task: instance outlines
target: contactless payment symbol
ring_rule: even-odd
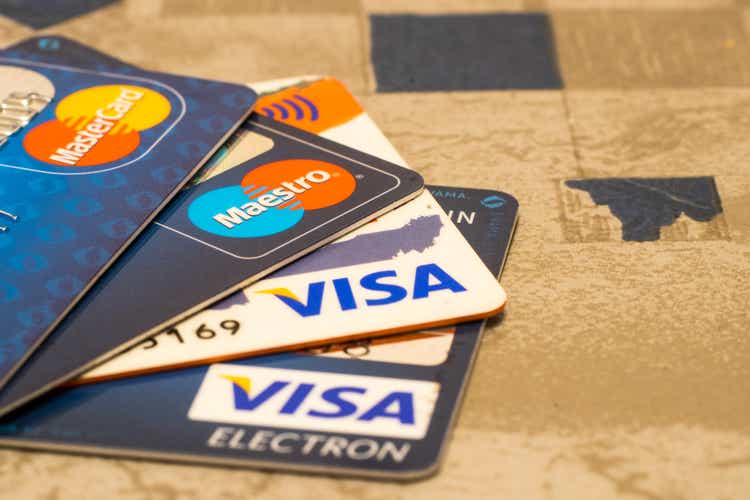
[[[247,173],[238,185],[223,187],[205,193],[192,202],[188,210],[188,216],[191,222],[200,229],[214,235],[235,238],[254,238],[272,235],[286,230],[294,226],[303,218],[305,211],[320,209],[335,205],[349,198],[356,189],[356,180],[352,174],[338,165],[318,160],[295,159],[275,162],[261,166]]]
[[[341,82],[331,78],[326,78],[310,83],[300,83],[282,91],[267,95],[259,99],[256,106],[257,111],[266,116],[312,133],[319,133],[345,123],[362,114],[364,110]]]
[[[141,142],[140,132],[161,124],[171,112],[171,103],[161,94],[148,88],[131,85],[104,85],[80,90],[62,99],[55,109],[56,118],[31,129],[24,138],[23,147],[30,156],[42,162],[63,167],[87,167],[101,165],[122,159],[135,151]]]

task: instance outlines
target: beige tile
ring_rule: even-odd
[[[724,211],[724,215],[730,230],[731,240],[746,244],[750,243],[750,176],[736,177],[723,177],[719,176],[716,180]],[[743,256],[746,260],[750,255],[750,251],[746,251]]]
[[[730,242],[667,242],[575,245],[532,244],[536,235],[520,229],[501,282],[510,297],[504,320],[487,332],[462,412],[461,424],[471,429],[538,432],[549,431],[589,433],[620,425],[629,428],[666,425],[700,426],[750,434],[745,417],[750,408],[745,381],[750,375],[750,341],[745,334],[747,313],[742,297],[750,293],[748,246]],[[527,206],[524,213],[548,208]]]
[[[529,0],[475,0],[471,2],[460,0],[436,0],[428,2],[421,0],[360,0],[365,12],[373,14],[433,14],[437,15],[492,12],[516,12],[528,10]]]
[[[621,9],[654,10],[668,9],[679,10],[697,10],[721,8],[732,8],[735,4],[735,0],[546,0],[547,4],[550,9],[578,9],[582,10],[601,9]]]
[[[668,426],[655,426],[637,430],[618,427],[585,434],[478,432],[461,429],[457,431],[443,473],[455,481],[436,481],[415,487],[415,491],[433,490],[438,498],[455,498],[460,495],[475,498],[512,498],[556,500],[661,499],[697,500],[731,498],[750,487],[750,476],[745,465],[736,457],[745,457],[750,438],[740,434],[696,427]],[[457,457],[472,457],[472,460],[462,460]]]
[[[248,491],[254,499],[284,499],[317,500],[323,491],[327,499],[451,500],[457,498],[522,498],[526,500],[599,500],[639,498],[697,500],[738,498],[735,493],[750,489],[747,451],[750,441],[746,435],[701,427],[653,426],[637,430],[618,427],[586,434],[546,432],[490,432],[467,429],[459,425],[448,448],[441,472],[428,480],[411,483],[353,480],[205,467],[180,466],[148,462],[109,460],[60,455],[0,451],[0,463],[5,473],[0,480],[0,498],[54,498],[58,500],[82,500],[106,498],[203,500],[248,498]],[[40,474],[49,474],[51,480],[39,481]]]
[[[750,145],[746,139],[750,133],[750,89],[710,89],[682,90],[570,92],[566,93],[572,121],[575,141],[583,174],[587,177],[614,177],[631,176],[654,177],[714,175],[738,176],[750,175]]]
[[[105,12],[97,12],[57,26],[50,32],[61,33],[102,50],[133,64],[156,70],[242,83],[303,74],[327,74],[339,77],[354,93],[361,93],[365,87],[364,53],[358,15],[282,14],[219,14],[211,16],[174,16],[160,14],[152,18],[141,17],[140,11],[130,12],[126,5],[118,5]]]
[[[33,34],[33,30],[18,23],[6,17],[0,16],[0,48],[14,43]]]
[[[161,0],[162,7],[161,11],[167,15],[187,16],[240,15],[246,15],[262,13],[289,13],[293,14],[310,13],[332,13],[336,14],[355,13],[359,11],[359,6],[356,0],[318,0],[310,2],[306,1],[284,0],[251,0],[247,1],[225,0]]]
[[[157,18],[162,12],[165,4],[164,0],[124,0],[122,3],[114,8],[123,8],[126,17],[131,18]]]
[[[743,27],[746,34],[750,35],[750,0],[737,0],[738,7],[742,20]]]
[[[412,167],[421,172],[429,183],[460,183],[473,186],[510,190],[515,179],[538,179],[575,176],[577,171],[569,130],[560,91],[543,92],[487,92],[379,94],[362,99],[363,105]]]
[[[552,15],[561,72],[567,89],[619,88],[690,87],[746,85],[750,83],[750,46],[743,32],[739,15],[735,9],[695,11],[657,10],[640,11],[636,10],[555,10]]]

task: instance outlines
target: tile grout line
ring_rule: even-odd
[[[562,104],[568,129],[574,156],[576,167],[576,172],[579,177],[584,177],[584,173],[581,164],[581,156],[576,137],[575,132],[572,114],[568,97],[568,91],[563,69],[561,63],[561,56],[555,18],[545,0],[546,16],[548,21],[555,61],[560,81],[560,87]]]
[[[358,14],[359,24],[359,30],[361,42],[361,48],[363,60],[362,69],[365,87],[363,90],[365,96],[373,95],[377,93],[377,87],[371,55],[372,51],[372,39],[370,18],[370,14],[365,7],[363,2],[360,1],[360,10]]]
[[[584,173],[581,164],[581,157],[577,141],[575,135],[573,119],[571,113],[567,90],[563,87],[561,94],[562,102],[571,142],[573,149],[574,156],[576,164],[576,169],[578,177],[584,177]]]

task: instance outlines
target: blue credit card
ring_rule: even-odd
[[[0,340],[0,382],[1,386],[78,301],[124,249],[249,114],[257,96],[245,86],[149,72],[133,68],[114,72],[73,64],[58,50],[41,61],[21,50],[0,51],[0,316],[4,325]]]
[[[218,174],[212,161],[193,184],[178,195],[78,304],[0,393],[0,413],[4,413],[83,372],[107,358],[262,277],[285,264],[418,195],[423,188],[423,180],[417,173],[261,116],[255,115],[242,126],[242,134],[252,134],[258,150],[255,156]],[[114,65],[118,62],[68,40],[58,45],[64,57],[66,47],[78,47],[72,54]],[[27,42],[13,50],[29,52],[39,58],[47,52],[36,43]]]
[[[70,388],[34,403],[0,422],[0,443],[4,446],[181,461],[399,478],[416,478],[436,471],[481,341],[483,321],[459,325],[447,339],[447,351],[443,354],[435,332],[400,335],[390,340],[390,350],[377,351],[382,345],[359,343],[338,348],[348,356],[331,356],[333,349],[323,354],[286,354],[240,360]],[[500,275],[517,219],[518,202],[503,192],[435,186],[429,189],[493,273]]]

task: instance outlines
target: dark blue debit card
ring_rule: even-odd
[[[13,49],[0,52],[0,319],[4,328],[0,338],[0,386],[4,383],[120,253],[249,114],[257,96],[244,86],[142,71],[133,67],[114,72],[72,63],[59,52],[50,52],[43,62],[21,50]]]
[[[157,332],[262,277],[286,263],[418,195],[423,187],[422,177],[412,171],[255,114],[242,127],[242,134],[255,134],[265,153],[185,190],[173,200],[78,304],[0,393],[0,413],[5,413],[47,390],[74,377],[140,339]],[[68,47],[79,65],[88,60],[114,67],[118,62],[69,40],[48,37],[29,41],[10,50],[36,57],[65,58]],[[59,40],[52,55],[41,40]]]
[[[39,400],[0,421],[0,444],[7,446],[195,462],[400,478],[421,477],[436,470],[463,393],[480,340],[484,322],[459,324],[443,362],[432,365],[418,364],[421,351],[408,342],[402,342],[400,352],[414,351],[414,364],[334,358],[299,354],[274,355],[81,386],[64,390]],[[518,201],[503,192],[435,186],[429,189],[494,274],[501,273],[517,217]],[[417,439],[403,436],[415,436],[414,427],[424,428]],[[426,390],[430,392],[429,403],[419,396]],[[288,424],[279,424],[285,418],[294,419]]]

